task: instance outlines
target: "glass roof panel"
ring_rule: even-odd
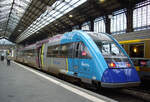
[[[2,22],[8,20],[8,18],[4,18],[0,20],[0,22]]]
[[[33,34],[35,32],[47,25],[50,24],[50,23],[64,15],[78,6],[82,4],[88,0],[66,0],[63,2],[62,0],[58,0],[60,1],[56,1],[51,7],[47,7],[51,9],[49,10],[47,9],[44,13],[31,24],[28,28],[29,29],[27,29],[17,38],[17,42],[19,42],[25,39],[29,36]],[[29,32],[31,28],[37,28],[35,27],[39,28],[35,30],[27,36],[25,36],[27,32],[28,33]],[[46,23],[44,22],[43,24],[43,21],[46,21]],[[36,24],[39,23],[38,25]]]
[[[10,11],[6,11],[4,12],[0,12],[0,15],[9,15]]]
[[[2,2],[0,2],[0,5],[5,5],[9,3],[12,3],[8,6],[1,7],[3,8],[2,11],[4,11],[0,13],[0,15],[10,15],[9,19],[5,19],[8,20],[8,25],[5,26],[7,26],[7,30],[10,30],[11,28],[12,33],[14,29],[15,29],[21,18],[25,12],[25,11],[30,3],[31,3],[32,0],[14,0],[14,2],[13,6],[12,6],[13,0],[6,0]],[[7,8],[7,12],[5,11]],[[11,9],[12,8],[12,11]]]
[[[14,5],[14,9],[13,10],[18,13],[24,13],[25,11],[25,9],[24,8],[20,6],[21,7]]]
[[[0,20],[6,18],[8,18],[8,15],[2,15],[4,16],[0,16]]]
[[[3,45],[1,44],[6,45],[12,45],[13,44],[13,45],[15,44],[11,42],[5,39],[0,39],[0,45]]]
[[[23,7],[26,6],[24,7],[28,6],[28,4],[24,2],[22,1],[24,0],[15,0],[15,4],[19,4],[18,5]]]
[[[5,12],[5,10],[10,10],[11,8],[11,4],[7,6],[1,6],[0,9],[1,12]]]
[[[13,0],[5,0],[0,2],[1,5],[11,3],[13,3]]]

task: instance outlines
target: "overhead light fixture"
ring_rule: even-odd
[[[113,18],[113,15],[108,15],[108,18],[111,19]]]
[[[136,47],[133,49],[134,54],[135,53],[137,53],[137,51],[138,51]]]
[[[70,14],[69,17],[72,18],[74,16]]]
[[[107,0],[99,0],[101,4],[102,3],[103,3]]]
[[[21,32],[23,30],[20,29],[17,31]]]

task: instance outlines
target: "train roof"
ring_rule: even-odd
[[[51,43],[52,45],[55,44],[59,43],[63,38],[65,34],[75,33],[76,32],[81,31],[83,30],[73,30],[72,32],[68,32],[63,34],[59,34],[54,36],[40,41],[36,43],[25,47],[19,50],[32,49],[37,48],[41,46],[43,45],[41,44],[47,43]],[[103,40],[112,41],[112,39],[107,35],[109,34],[104,33],[100,33],[88,31],[83,31],[84,32],[90,36],[94,41]]]
[[[141,32],[137,31],[124,34],[119,34],[113,35],[114,39],[115,37],[117,41],[122,41],[131,40],[144,39],[142,40],[147,39],[149,38],[150,40],[150,30],[142,30],[144,31],[139,31]]]
[[[35,49],[36,48],[36,44],[32,44],[30,45],[29,45],[23,48],[22,48],[18,50],[22,50]]]
[[[91,37],[93,37],[91,38],[95,41],[101,40],[106,41],[112,41],[112,39],[107,35],[109,34],[103,33],[91,32],[87,32],[87,34]]]

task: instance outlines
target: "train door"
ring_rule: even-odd
[[[38,68],[42,69],[41,68],[41,46],[37,48],[37,62]]]
[[[80,43],[78,42],[74,44],[74,48],[73,59],[73,71],[75,76],[79,75],[78,74],[79,62],[79,47]]]
[[[92,62],[90,54],[87,48],[84,44],[85,43],[79,42],[75,44],[74,55],[74,59],[73,64],[74,74],[78,74],[77,75],[79,74],[83,77],[89,77],[89,75],[91,72],[91,68],[90,68],[92,64]]]
[[[78,68],[80,75],[81,73],[82,77],[90,78],[89,77],[92,71],[92,67],[91,69],[93,63],[92,62],[91,56],[89,52],[87,47],[86,47],[84,43],[81,42],[79,45],[79,54],[78,52],[79,56],[78,54],[79,58],[79,70]]]
[[[43,70],[48,71],[47,62],[47,57],[46,59],[47,55],[47,52],[46,54],[47,50],[47,44],[43,44],[42,46],[41,53],[41,66]]]
[[[42,45],[39,50],[39,67],[42,69],[44,69],[44,58],[45,60],[44,56],[44,52],[45,44],[42,44]]]

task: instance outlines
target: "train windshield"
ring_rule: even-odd
[[[116,45],[113,41],[99,41],[95,42],[96,44],[99,48],[101,52],[104,56],[125,56],[122,52]]]
[[[111,68],[125,68],[129,67],[127,68],[131,67],[131,64],[128,58],[117,45],[110,37],[104,34],[98,34],[96,35],[90,35],[94,41],[104,57],[110,69]]]

